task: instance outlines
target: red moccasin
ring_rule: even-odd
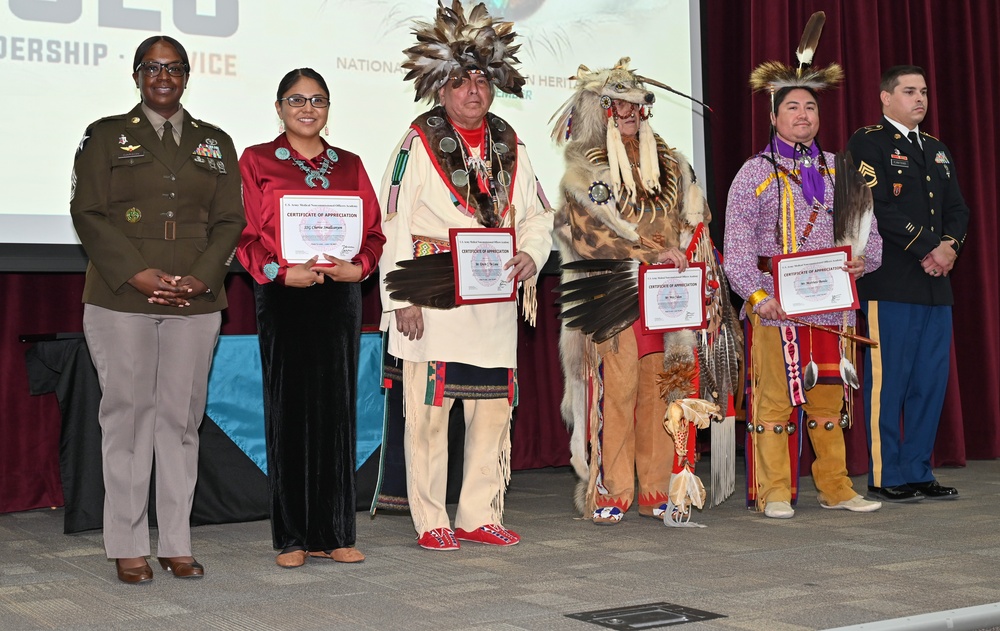
[[[520,540],[520,536],[516,533],[498,524],[486,524],[472,531],[466,531],[458,528],[455,532],[455,537],[460,540],[476,542],[489,545],[502,546],[509,546],[516,545]]]
[[[418,540],[418,545],[425,549],[437,551],[457,550],[461,547],[456,538],[456,533],[449,528],[438,528],[423,533]]]

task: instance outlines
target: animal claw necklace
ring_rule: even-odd
[[[311,188],[316,188],[318,182],[323,189],[328,189],[330,184],[326,174],[334,164],[339,161],[339,157],[333,148],[327,148],[324,156],[319,168],[313,168],[304,161],[300,159],[293,157],[288,149],[284,147],[279,147],[275,152],[275,157],[280,160],[290,160],[302,171],[306,174],[304,179],[307,186]]]

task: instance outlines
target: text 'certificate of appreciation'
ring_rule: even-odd
[[[504,228],[458,229],[454,228],[449,231],[452,254],[455,270],[456,304],[468,304],[511,301],[515,299],[517,283],[516,279],[508,281],[511,270],[502,268],[516,254],[514,229]]]
[[[775,256],[772,260],[772,271],[775,287],[775,295],[786,314],[796,316],[850,310],[859,308],[854,278],[843,268],[851,255],[851,247],[845,246],[807,252]]]
[[[276,191],[278,213],[277,226],[278,257],[282,264],[293,265],[304,263],[313,257],[319,255],[317,265],[332,265],[321,256],[326,254],[348,262],[360,251],[363,229],[363,204],[360,196],[349,191],[328,191],[304,193],[289,191]]]
[[[662,332],[686,329],[700,329],[706,327],[705,291],[705,263],[690,263],[683,273],[675,266],[653,265],[641,265],[639,269],[639,298],[641,322],[645,332]]]

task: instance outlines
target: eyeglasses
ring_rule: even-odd
[[[475,84],[477,88],[485,88],[490,85],[489,79],[484,72],[476,69],[470,69],[464,74],[457,76],[452,79],[452,88],[457,89],[461,88],[467,80],[471,80]]]
[[[327,108],[330,104],[330,98],[319,96],[307,97],[299,95],[294,95],[277,100],[281,101],[285,101],[292,107],[304,107],[307,102],[311,103],[314,108]]]
[[[136,68],[137,72],[141,70],[147,77],[155,77],[159,75],[161,70],[165,70],[170,76],[179,77],[184,75],[188,71],[189,66],[181,62],[173,62],[169,64],[162,64],[158,62],[142,62]]]

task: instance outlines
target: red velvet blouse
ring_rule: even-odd
[[[315,168],[321,164],[324,154],[320,154],[315,160],[307,160],[293,149],[283,133],[273,141],[246,148],[239,161],[243,184],[243,201],[247,222],[237,248],[236,255],[243,266],[259,284],[271,282],[264,273],[263,268],[268,263],[277,262],[276,221],[276,201],[274,192],[278,190],[294,190],[307,194],[312,190],[305,185],[305,173],[290,160],[279,160],[274,153],[279,148],[285,148],[296,158]],[[381,229],[381,213],[376,194],[359,157],[338,147],[334,147],[339,159],[326,174],[330,182],[330,190],[357,191],[363,202],[365,233],[360,251],[351,261],[362,266],[364,279],[374,271],[386,240]],[[284,282],[285,270],[283,265],[275,281]],[[325,148],[331,147],[323,140]]]

